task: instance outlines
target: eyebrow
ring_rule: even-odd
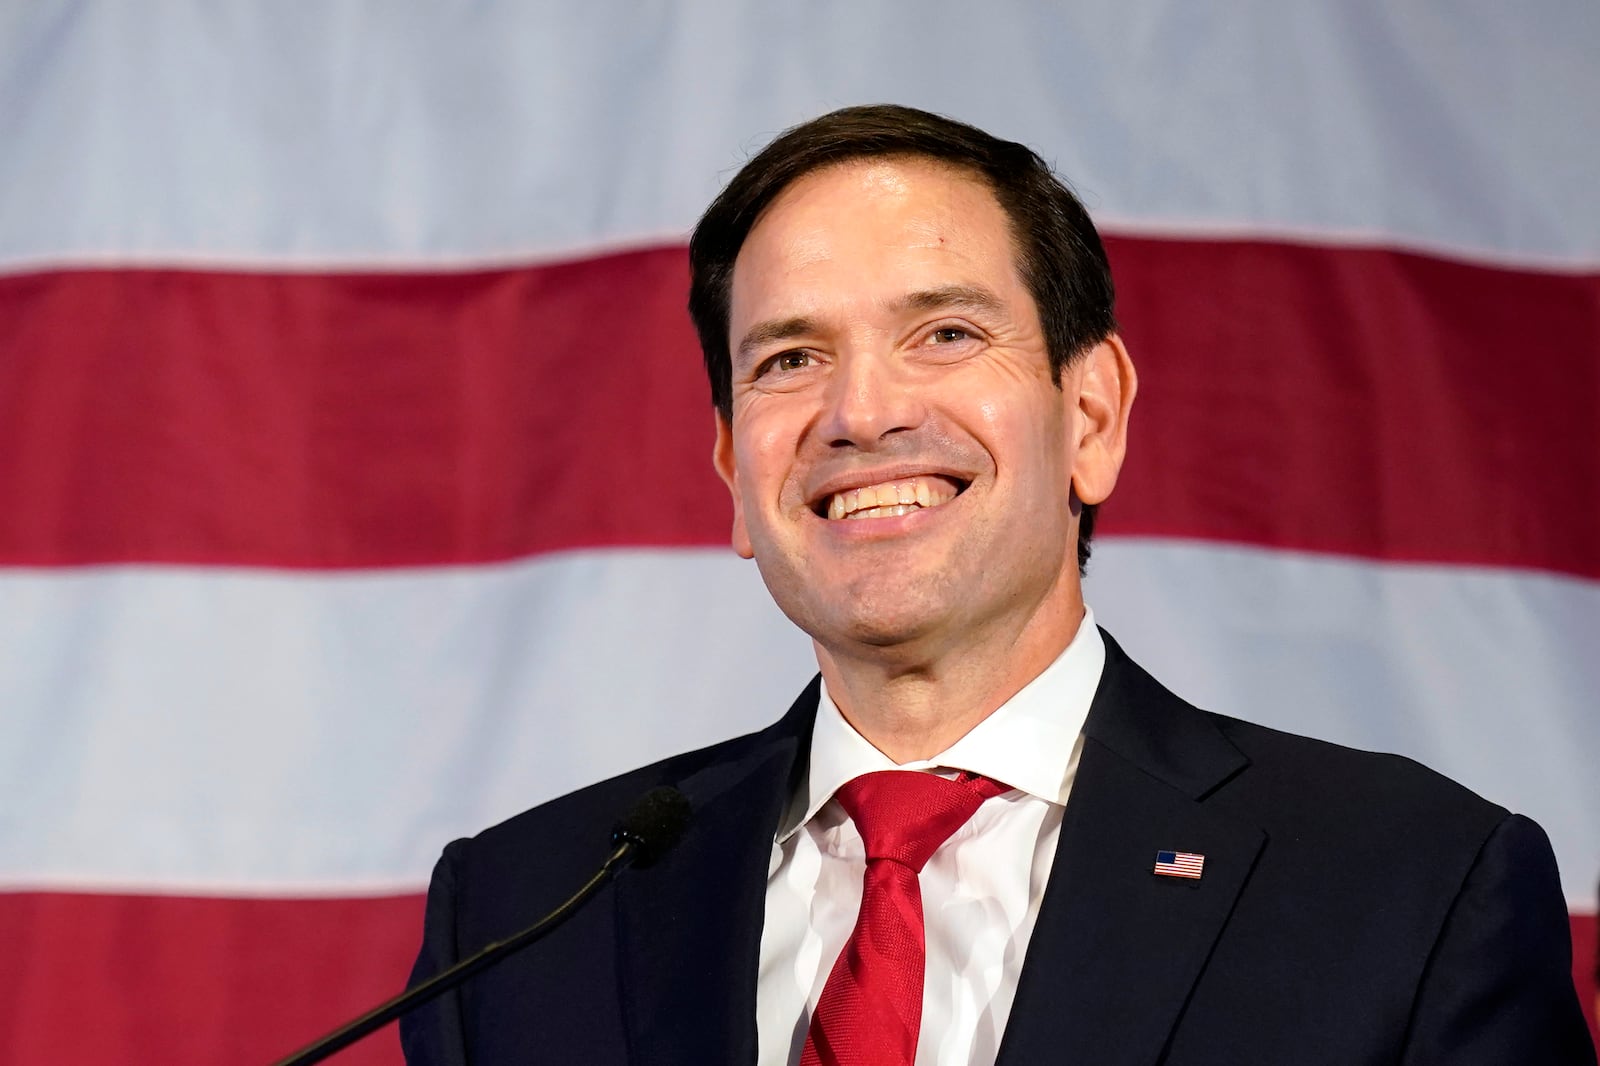
[[[1001,313],[1005,306],[999,296],[986,288],[968,285],[950,285],[910,293],[889,303],[890,310],[911,311],[963,310]]]
[[[737,348],[736,355],[737,361],[743,362],[751,358],[756,350],[774,342],[788,340],[818,332],[815,320],[802,316],[795,317],[758,323],[745,333]]]
[[[909,293],[888,302],[887,309],[894,313],[957,310],[997,313],[1005,311],[1003,301],[992,291],[978,286],[950,285]],[[752,326],[741,339],[736,350],[736,358],[741,362],[749,359],[756,350],[774,342],[789,340],[819,332],[817,320],[804,316],[793,317],[765,321]]]

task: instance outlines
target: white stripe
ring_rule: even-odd
[[[768,724],[814,672],[806,642],[770,604],[754,569],[724,551],[654,552],[560,555],[518,564],[447,570],[326,575],[139,567],[0,574],[0,884],[230,893],[366,893],[418,888],[445,842],[584,784],[658,757]]]
[[[1600,630],[1600,584],[1536,573],[1374,563],[1235,546],[1109,539],[1096,547],[1087,593],[1100,619],[1131,655],[1172,689],[1198,706],[1301,734],[1415,758],[1486,797],[1538,820],[1555,845],[1569,902],[1592,911],[1600,865],[1600,792],[1594,767],[1600,756],[1600,719],[1594,709],[1600,676],[1593,635]]]
[[[543,799],[656,757],[760,727],[780,714],[813,670],[808,643],[771,607],[751,565],[712,550],[577,553],[480,568],[320,575],[146,567],[0,573],[0,885],[181,892],[358,894],[420,888],[441,845]],[[1591,641],[1600,624],[1600,585],[1534,574],[1376,565],[1238,548],[1110,539],[1098,547],[1088,590],[1099,616],[1141,662],[1192,702],[1241,717],[1362,747],[1407,753],[1542,823],[1555,841],[1573,904],[1592,911],[1600,821],[1593,764],[1600,747],[1600,666]]]
[[[0,264],[222,261],[246,266],[496,262],[681,236],[730,170],[776,130],[836,105],[889,99],[944,111],[1034,145],[1059,165],[1110,228],[1362,240],[1570,270],[1600,266],[1600,212],[1592,191],[1600,166],[1600,8],[1584,0],[1547,0],[1536,14],[1492,0],[1468,0],[1444,6],[1257,0],[1202,14],[1175,0],[1049,7],[1017,0],[975,8],[958,0],[795,7],[785,5],[389,4],[345,0],[307,6],[219,0],[132,5],[112,0],[35,0],[0,12],[0,188]]]

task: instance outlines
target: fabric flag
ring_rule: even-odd
[[[0,1060],[14,1065],[267,1062],[400,988],[419,939],[422,891],[441,845],[613,771],[766,724],[813,672],[808,642],[771,606],[754,569],[726,549],[731,509],[709,466],[712,414],[685,310],[685,238],[698,213],[740,162],[781,128],[842,104],[890,100],[941,111],[1037,147],[1079,189],[1108,236],[1125,336],[1143,377],[1125,475],[1103,515],[1086,594],[1100,618],[1142,663],[1190,701],[1241,718],[1418,759],[1542,823],[1556,845],[1586,975],[1600,861],[1600,209],[1600,13],[1591,3],[1505,4],[1243,3],[1204,13],[1172,0],[1061,6],[953,2],[784,5],[267,4],[39,0],[0,11],[0,963]],[[398,1063],[392,1031],[348,1053],[348,1063]]]

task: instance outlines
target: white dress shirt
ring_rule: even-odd
[[[942,772],[971,771],[1010,785],[1013,791],[990,800],[934,854],[920,875],[926,942],[925,992],[916,1066],[990,1066],[996,1057],[1055,852],[1062,816],[1080,758],[1082,727],[1103,668],[1106,650],[1088,609],[1074,639],[1050,666],[956,743],[935,757],[897,766],[849,726],[823,687],[814,729],[808,772],[778,828],[769,871],[758,983],[758,1029],[761,1066],[798,1064],[812,1012],[833,965],[855,924],[862,896],[866,849],[856,828],[833,797],[838,788],[861,774],[894,768]]]

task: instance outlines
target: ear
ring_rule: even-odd
[[[1078,498],[1086,504],[1099,504],[1111,494],[1125,456],[1130,411],[1137,391],[1137,377],[1132,361],[1120,336],[1113,334],[1098,344],[1081,359],[1076,369],[1076,389],[1067,389],[1069,402],[1075,402],[1075,411],[1069,413],[1077,438],[1072,470],[1072,487]]]
[[[734,514],[731,539],[734,550],[745,559],[753,558],[753,549],[748,533],[743,513],[742,496],[739,485],[731,426],[729,422],[719,411],[714,416],[716,434],[713,449],[712,462],[717,473],[729,490],[732,500]]]

